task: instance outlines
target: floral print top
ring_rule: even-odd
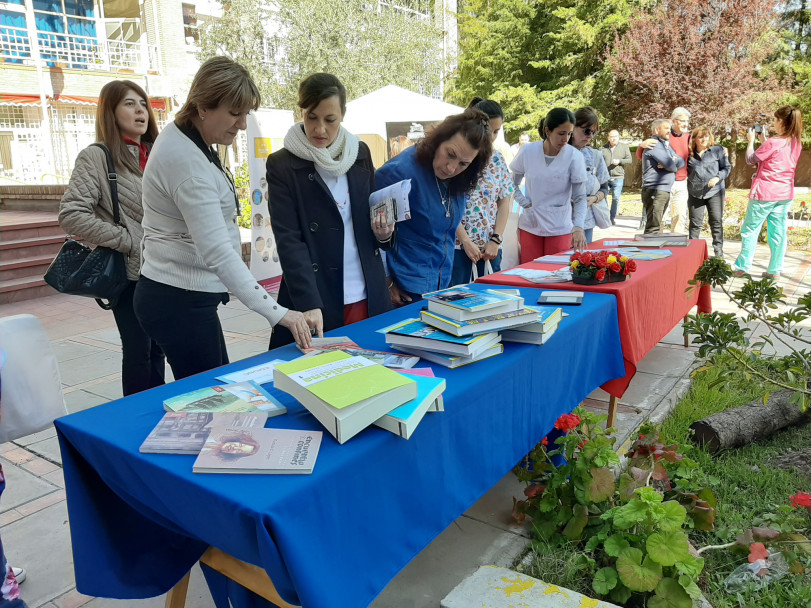
[[[501,152],[495,150],[492,158],[485,168],[473,192],[469,195],[464,217],[461,222],[472,241],[483,250],[494,231],[497,213],[497,205],[498,201],[513,194],[514,190],[513,181],[506,162]],[[460,250],[461,244],[458,238],[455,243],[455,248]]]

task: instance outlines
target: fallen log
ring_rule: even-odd
[[[761,399],[742,406],[717,413],[692,424],[690,428],[693,432],[693,441],[713,453],[726,449],[743,446],[770,435],[778,430],[794,424],[802,424],[809,421],[809,412],[802,413],[797,404],[789,402],[792,392],[787,390],[782,390],[771,393],[765,405]]]

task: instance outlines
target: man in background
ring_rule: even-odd
[[[616,130],[611,130],[608,135],[608,142],[601,149],[610,177],[608,184],[612,199],[610,210],[610,217],[612,224],[616,224],[615,220],[624,183],[625,171],[624,165],[632,164],[632,158],[629,146],[620,141],[620,133]]]
[[[643,143],[647,144],[654,140],[655,145],[646,148],[642,155],[642,199],[645,218],[645,234],[655,234],[661,232],[663,215],[671,198],[671,191],[676,178],[676,173],[686,165],[685,160],[678,155],[670,145],[672,122],[667,119],[658,119],[653,121],[651,128],[652,137]]]

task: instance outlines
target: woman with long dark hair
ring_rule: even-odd
[[[157,140],[144,178],[143,263],[135,297],[135,310],[144,329],[164,349],[176,380],[229,363],[224,336],[217,312],[218,306],[229,301],[230,291],[246,306],[266,318],[272,326],[281,325],[289,329],[299,346],[311,345],[311,333],[303,314],[278,304],[253,277],[242,259],[238,224],[239,202],[233,178],[211,145],[231,145],[239,130],[246,129],[246,115],[260,106],[260,92],[245,68],[227,57],[213,57],[205,62],[194,77],[186,102],[172,123],[166,126]]]
[[[423,294],[448,287],[451,283],[456,233],[464,214],[468,195],[473,189],[492,154],[490,117],[478,109],[467,109],[464,113],[450,116],[436,126],[422,141],[391,159],[376,174],[376,187],[380,189],[405,179],[411,179],[411,190],[409,196],[411,219],[396,224],[393,247],[386,254],[390,299],[395,306],[421,299]]]
[[[318,73],[305,78],[299,86],[299,105],[303,120],[293,125],[285,136],[285,148],[270,155],[267,160],[267,173],[269,208],[283,274],[278,299],[282,305],[301,310],[317,334],[382,313],[391,308],[380,251],[389,247],[393,226],[375,233],[369,218],[369,194],[374,191],[375,173],[368,146],[341,126],[346,108],[346,91],[339,79],[332,74]],[[271,337],[271,348],[293,341],[290,332],[276,330]]]
[[[509,216],[514,188],[508,166],[501,152],[494,149],[492,155],[475,186],[469,195],[463,219],[456,233],[456,239],[453,271],[451,284],[460,284],[469,282],[472,275],[472,266],[476,265],[478,276],[484,276],[486,263],[490,263],[492,272],[501,271],[501,250],[502,238]],[[476,97],[470,102],[468,107],[483,111],[489,118],[491,133],[491,142],[494,142],[504,122],[504,111],[497,102]]]
[[[731,170],[724,148],[713,144],[713,135],[707,126],[701,125],[692,130],[689,148],[687,187],[688,191],[689,239],[698,239],[703,226],[705,206],[708,212],[710,230],[712,235],[714,255],[723,258],[723,213],[725,198],[725,181]]]
[[[538,126],[542,141],[530,143],[521,147],[511,166],[516,187],[515,197],[522,209],[519,225],[520,261],[525,263],[544,255],[557,253],[571,248],[580,249],[586,245],[584,226],[587,208],[586,195],[587,175],[583,156],[569,142],[575,127],[575,116],[570,110],[563,108],[552,108]],[[526,176],[526,194],[521,193],[520,186]]]
[[[160,348],[143,330],[136,317],[133,306],[133,298],[140,271],[143,208],[142,199],[142,184],[143,172],[158,130],[148,97],[141,87],[129,80],[115,80],[104,86],[100,92],[96,122],[96,141],[103,144],[111,153],[115,167],[120,216],[120,225],[114,222],[106,152],[97,146],[90,146],[79,153],[69,184],[60,204],[59,224],[66,233],[80,237],[87,243],[114,249],[125,254],[129,284],[113,305],[112,310],[121,339],[122,353],[122,389],[125,396],[164,384],[165,358]]]
[[[763,276],[776,279],[781,274],[786,247],[787,231],[786,219],[794,197],[794,177],[802,148],[800,140],[803,128],[801,110],[791,106],[783,106],[774,113],[773,131],[777,134],[767,139],[764,129],[757,135],[753,127],[747,131],[748,143],[746,154],[746,163],[758,166],[752,182],[746,216],[741,227],[742,250],[734,264],[737,276],[748,273],[753,259],[757,240],[763,221],[767,222],[768,239],[771,255],[768,269]],[[755,151],[754,144],[756,136],[762,145]]]

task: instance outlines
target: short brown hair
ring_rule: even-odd
[[[190,126],[193,118],[198,115],[199,109],[215,109],[224,103],[241,110],[247,108],[258,109],[261,102],[261,96],[257,87],[246,68],[228,57],[216,56],[209,59],[203,64],[195,75],[186,102],[174,120],[179,126]]]
[[[433,163],[434,157],[440,145],[458,133],[462,134],[469,145],[478,151],[474,160],[464,171],[450,180],[448,186],[449,192],[456,194],[467,193],[474,187],[481,173],[492,155],[491,133],[488,115],[479,109],[469,108],[462,113],[450,116],[434,127],[426,137],[417,144],[416,159],[420,164],[433,170]]]
[[[317,73],[309,76],[300,83],[298,91],[299,98],[298,103],[299,108],[305,111],[310,110],[318,106],[321,101],[337,95],[339,97],[341,112],[345,114],[346,106],[346,89],[337,76],[327,73]]]
[[[96,117],[96,141],[104,143],[112,155],[116,167],[125,167],[131,172],[137,175],[142,174],[138,158],[129,151],[123,140],[123,136],[116,121],[115,112],[118,105],[125,98],[128,91],[132,90],[146,101],[147,123],[147,132],[141,136],[141,142],[151,145],[157,137],[158,129],[148,96],[140,86],[129,80],[114,80],[106,84],[100,91]]]

